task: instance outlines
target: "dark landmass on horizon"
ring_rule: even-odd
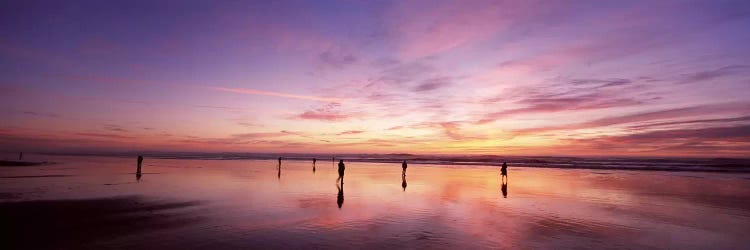
[[[45,161],[43,162],[21,161],[20,161],[19,161],[0,160],[0,166],[7,167],[27,166],[37,166],[42,165],[53,164]]]

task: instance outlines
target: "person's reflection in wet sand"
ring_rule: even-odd
[[[337,183],[338,192],[337,199],[337,204],[340,210],[342,206],[344,201],[343,183],[343,181],[340,185]]]
[[[279,166],[278,168],[278,179],[280,179],[281,172],[281,168]]]
[[[402,186],[404,193],[407,186],[407,183],[405,175],[406,174],[402,175]]]
[[[140,182],[142,175],[140,174],[136,174],[136,178],[137,182]]]
[[[316,171],[316,163],[317,159],[315,158],[313,158],[313,169],[312,167],[313,173]]]
[[[508,183],[507,176],[502,182],[501,190],[504,198],[507,198],[507,194],[508,190],[507,191],[508,185]]]

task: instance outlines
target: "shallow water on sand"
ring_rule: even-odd
[[[54,156],[49,159],[60,164],[40,166],[0,168],[0,210],[15,222],[1,224],[5,233],[20,225],[36,227],[14,234],[12,247],[39,246],[37,241],[45,241],[44,247],[100,248],[105,247],[130,248],[142,247],[155,248],[334,248],[663,248],[747,249],[750,245],[750,174],[650,172],[646,171],[541,169],[509,167],[509,182],[503,189],[498,168],[478,166],[442,166],[410,164],[404,183],[400,164],[366,163],[357,162],[347,163],[343,188],[336,184],[337,172],[332,161],[318,161],[314,173],[311,161],[284,161],[279,174],[276,161],[252,160],[199,160],[145,159],[140,181],[134,176],[136,158]],[[77,234],[39,229],[50,227],[45,222],[86,233]],[[45,217],[34,216],[28,209],[41,210]]]

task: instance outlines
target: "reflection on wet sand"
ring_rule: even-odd
[[[123,227],[128,230],[103,228],[107,235],[92,233],[93,241],[81,241],[80,248],[96,248],[102,244],[121,248],[174,248],[194,246],[217,249],[247,247],[248,241],[262,248],[335,248],[346,242],[347,248],[552,248],[697,248],[728,249],[746,246],[747,230],[750,226],[750,178],[732,174],[514,168],[514,198],[508,200],[509,178],[498,178],[498,167],[477,167],[418,165],[409,173],[410,191],[398,193],[393,184],[398,172],[393,164],[350,162],[347,174],[348,208],[343,210],[344,188],[338,181],[336,207],[330,205],[331,193],[330,181],[337,178],[338,170],[325,168],[311,175],[309,161],[284,161],[285,181],[273,180],[275,159],[263,161],[149,159],[149,169],[160,172],[137,184],[132,181],[132,174],[132,159],[75,157],[49,159],[63,163],[39,168],[4,168],[4,176],[71,175],[67,178],[0,178],[0,203],[39,200],[75,199],[93,203],[100,198],[134,194],[159,200],[178,201],[205,200],[206,206],[179,206],[136,199],[115,203],[117,216],[102,216],[107,223],[81,224],[89,213],[62,213],[83,232],[99,230],[94,227]],[[36,225],[22,230],[36,240],[52,239],[49,248],[66,248],[66,243],[54,240],[72,235]],[[158,219],[129,219],[149,215],[150,211],[171,218],[205,218],[198,223],[179,223],[174,227],[161,227]],[[3,232],[13,232],[4,227],[35,219],[37,212],[15,214],[1,209],[0,217],[18,216],[13,224],[0,223]],[[402,175],[402,189],[407,179]],[[37,214],[52,213],[45,209]]]
[[[402,182],[401,186],[402,186],[404,193],[407,186],[406,176],[404,173],[402,176]]]
[[[505,177],[502,181],[502,183],[501,190],[504,198],[508,198],[507,197],[508,189],[507,191],[508,185],[508,179],[506,178]]]
[[[134,234],[180,227],[201,221],[203,218],[190,210],[202,204],[196,201],[182,202],[173,202],[155,201],[135,196],[107,198],[74,200],[52,200],[9,202],[0,202],[0,228],[2,232],[0,245],[5,249],[16,249],[63,248],[74,249],[119,235]]]
[[[342,206],[344,201],[344,185],[343,183],[339,184],[337,183],[336,185],[338,189],[337,199],[337,203],[339,210]]]

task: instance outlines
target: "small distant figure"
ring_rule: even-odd
[[[402,176],[405,176],[406,175],[407,165],[406,161],[405,159],[402,163]]]
[[[345,166],[343,162],[343,160],[340,160],[339,164],[338,162],[338,171],[339,177],[337,179],[337,183],[340,179],[340,182],[343,186],[344,180],[343,181],[344,177]]]
[[[407,182],[405,176],[406,175],[402,175],[402,186],[404,193],[405,191],[405,190],[407,186]]]
[[[278,165],[280,168],[282,159],[281,157],[278,157]]]
[[[141,175],[141,168],[143,160],[143,158],[140,154],[137,159],[137,170],[136,175],[139,176]]]
[[[23,158],[23,152],[20,152],[19,155],[19,160],[22,160]]]
[[[502,165],[501,170],[501,178],[503,178],[503,176],[506,180],[507,178],[507,165],[505,161]]]
[[[313,172],[315,172],[316,168],[316,160],[317,162],[316,158],[313,158],[313,162],[312,160],[313,164]]]
[[[333,156],[332,159],[332,167],[335,167],[335,156]]]
[[[338,191],[337,198],[337,205],[340,210],[342,206],[344,201],[343,182],[342,181],[341,185],[337,184]]]

